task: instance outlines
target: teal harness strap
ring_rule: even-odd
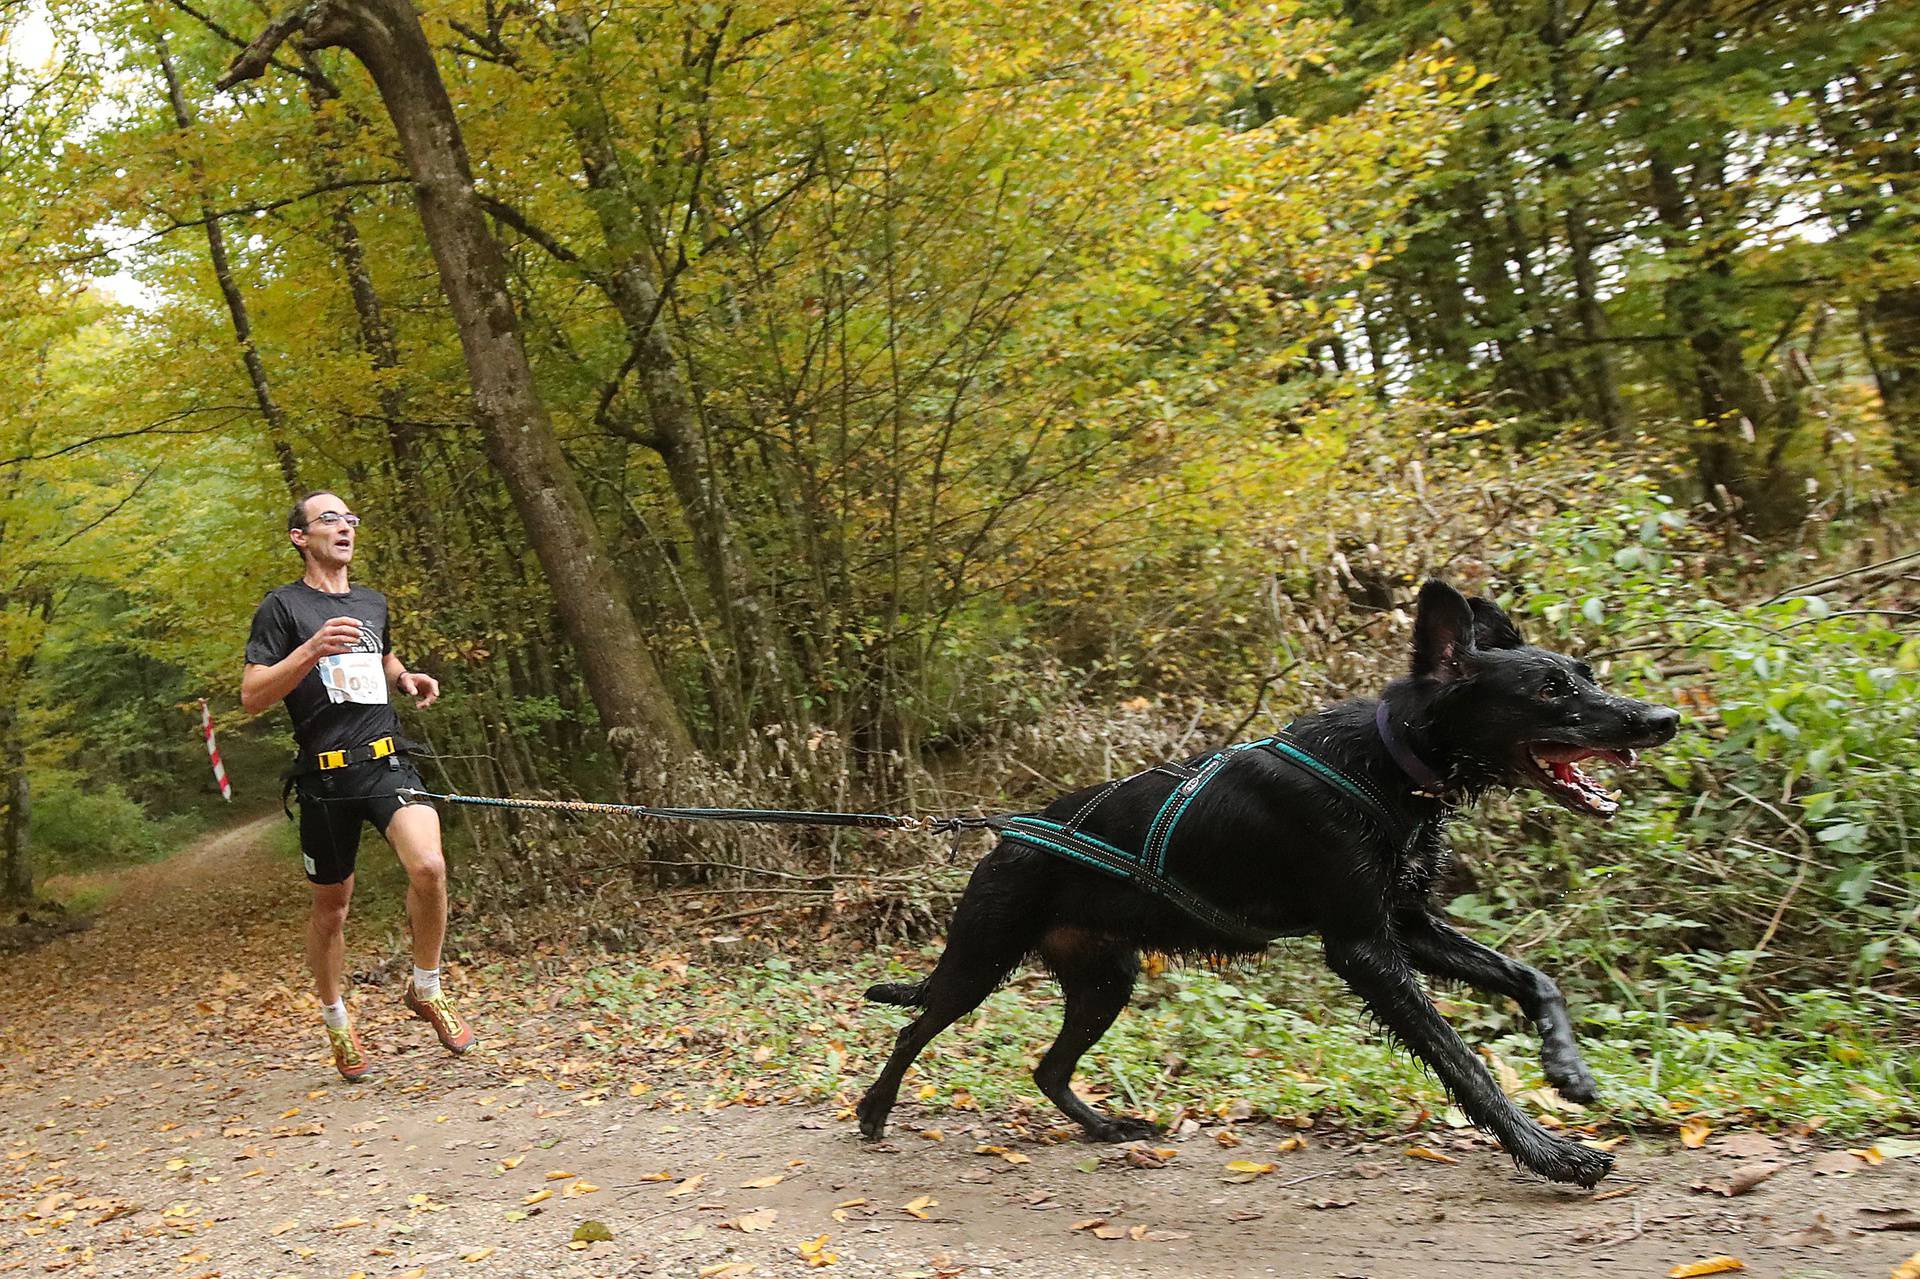
[[[1411,848],[1429,829],[1431,817],[1411,826],[1397,818],[1376,789],[1284,738],[1271,737],[1228,747],[1205,759],[1173,788],[1151,821],[1139,852],[1125,850],[1077,828],[1128,777],[1103,788],[1065,824],[1032,814],[985,819],[987,824],[1007,838],[1137,884],[1166,900],[1202,924],[1242,944],[1261,947],[1284,934],[1259,927],[1193,892],[1167,871],[1168,854],[1177,827],[1200,793],[1243,751],[1261,748],[1300,768],[1353,801],[1384,830],[1395,835],[1405,832],[1405,847]]]
[[[1042,818],[1025,815],[995,820],[994,827],[1002,836],[1126,880],[1135,882],[1178,907],[1195,920],[1243,945],[1264,946],[1282,934],[1261,928],[1210,903],[1178,882],[1145,865],[1140,857],[1090,835]]]

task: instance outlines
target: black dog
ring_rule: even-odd
[[[1430,892],[1448,857],[1441,827],[1451,807],[1497,786],[1532,786],[1578,814],[1608,818],[1618,805],[1579,770],[1576,762],[1597,757],[1630,767],[1636,750],[1671,740],[1679,713],[1603,692],[1580,660],[1528,645],[1497,606],[1430,580],[1419,595],[1410,676],[1391,682],[1380,698],[1345,701],[1296,720],[1283,739],[1347,780],[1343,786],[1270,749],[1232,751],[1193,800],[1165,854],[1165,875],[1267,936],[1320,933],[1326,958],[1382,1025],[1430,1066],[1472,1122],[1495,1135],[1518,1162],[1547,1179],[1591,1186],[1608,1173],[1612,1156],[1550,1134],[1515,1107],[1432,1004],[1415,971],[1511,997],[1537,1024],[1546,1079],[1573,1101],[1593,1100],[1597,1088],[1578,1051],[1560,991],[1546,975],[1463,936],[1434,913]],[[1262,943],[1130,881],[1008,837],[980,862],[955,913],[944,954],[922,982],[873,986],[868,999],[923,1009],[900,1033],[890,1059],[857,1108],[864,1137],[881,1137],[907,1067],[939,1032],[976,1007],[1029,953],[1037,953],[1064,989],[1064,1027],[1033,1073],[1037,1087],[1096,1141],[1125,1141],[1153,1135],[1153,1125],[1096,1111],[1070,1090],[1072,1072],[1126,1004],[1136,979],[1139,952],[1257,954]],[[1065,796],[1041,816],[1129,851],[1149,847],[1172,802],[1169,781],[1153,770],[1122,782]]]

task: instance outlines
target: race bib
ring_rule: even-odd
[[[378,653],[352,652],[322,658],[317,669],[330,702],[336,704],[346,702],[370,704],[385,704],[389,701],[382,654]]]

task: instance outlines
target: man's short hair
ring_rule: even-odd
[[[312,498],[326,494],[334,494],[334,490],[328,489],[308,491],[295,502],[290,510],[287,526],[289,530],[304,529],[309,522],[305,514],[306,505]]]

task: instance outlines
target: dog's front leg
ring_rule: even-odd
[[[1482,1064],[1436,1010],[1392,939],[1375,934],[1355,937],[1328,936],[1324,943],[1329,966],[1355,990],[1382,1024],[1434,1070],[1450,1094],[1474,1124],[1493,1133],[1519,1164],[1550,1180],[1591,1187],[1607,1174],[1614,1162],[1610,1154],[1555,1137],[1523,1114],[1505,1097]]]
[[[1542,972],[1478,942],[1455,929],[1425,909],[1405,911],[1397,920],[1398,936],[1414,966],[1420,971],[1513,999],[1537,1027],[1541,1037],[1541,1062],[1546,1080],[1568,1099],[1585,1104],[1598,1098],[1598,1088],[1576,1045],[1566,1005],[1557,984]]]

